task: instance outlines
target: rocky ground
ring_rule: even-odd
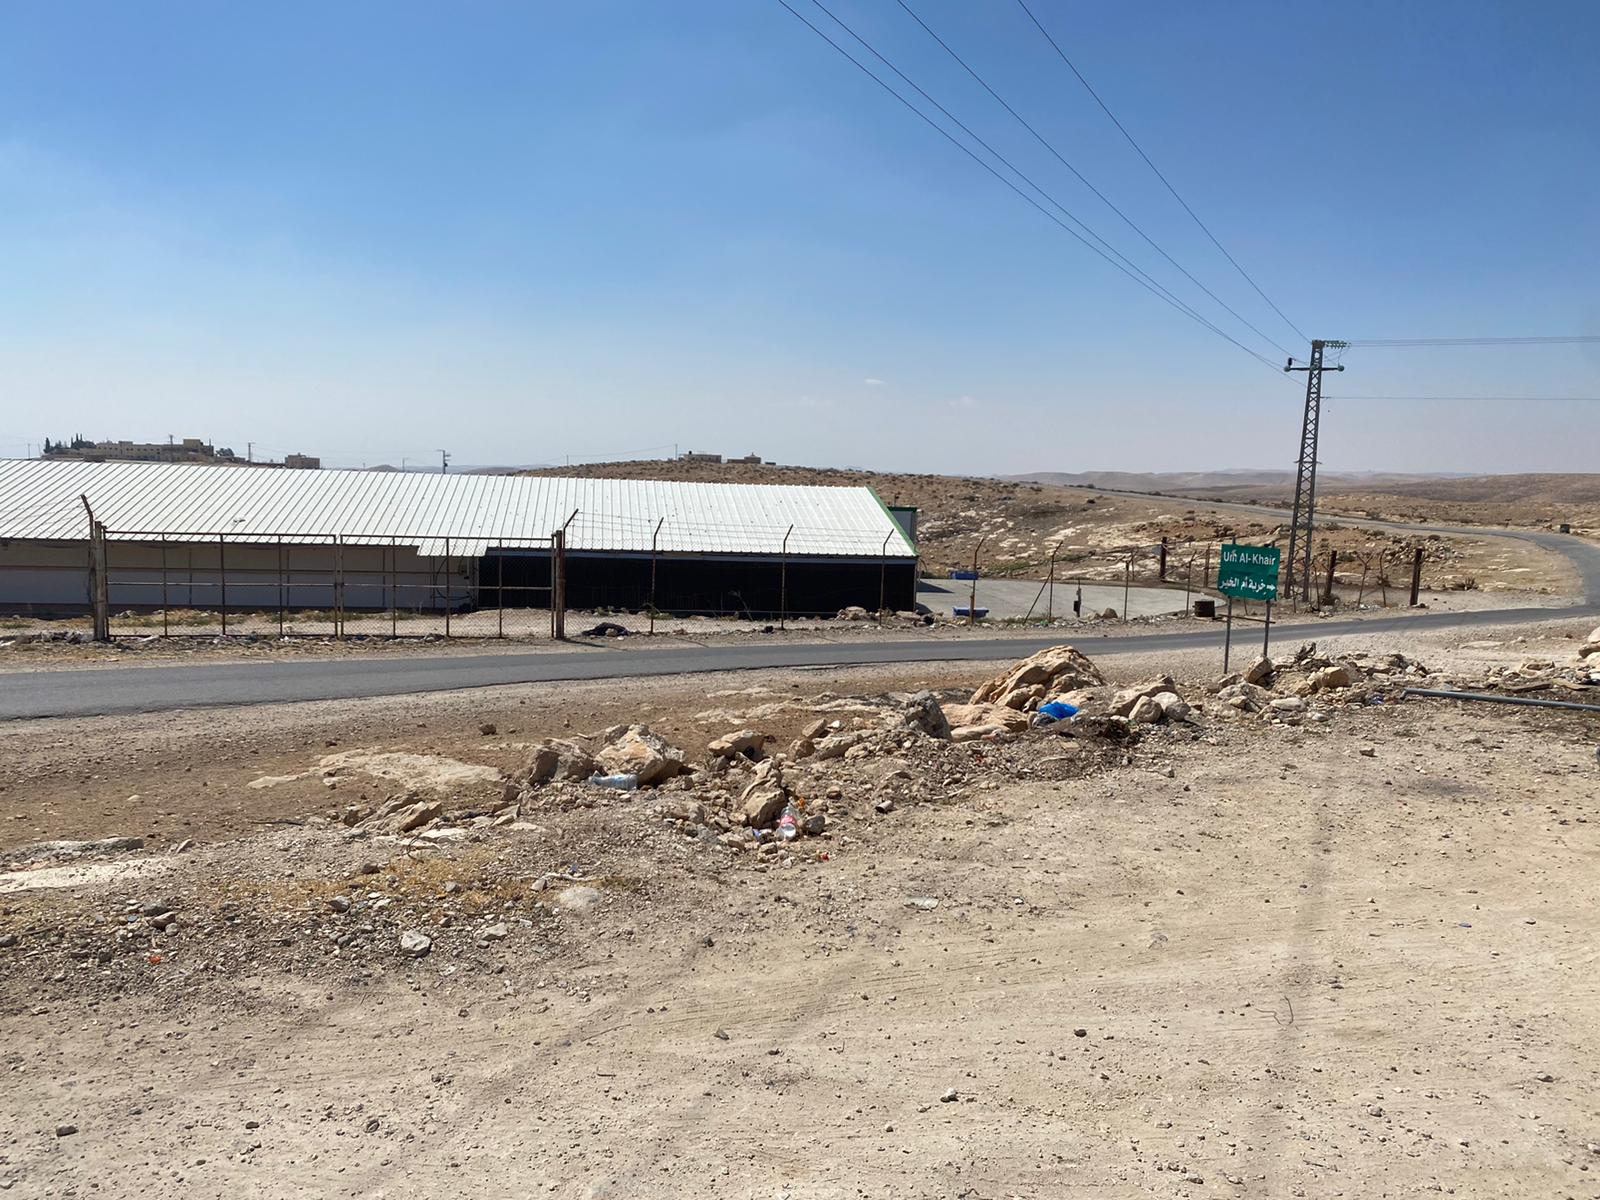
[[[926,570],[936,575],[971,566],[975,550],[986,574],[1043,579],[1053,550],[1059,554],[1057,578],[1121,580],[1130,553],[1135,580],[1154,581],[1158,568],[1154,548],[1165,537],[1171,542],[1169,576],[1181,578],[1181,567],[1192,554],[1198,581],[1206,549],[1226,540],[1258,544],[1287,543],[1287,523],[1215,509],[1202,500],[1146,497],[1091,488],[1064,487],[1026,481],[738,463],[711,463],[658,460],[587,464],[532,473],[703,481],[872,486],[887,504],[917,506],[919,547]],[[1491,537],[1469,538],[1384,533],[1324,520],[1317,530],[1317,554],[1324,560],[1331,549],[1341,554],[1337,593],[1351,603],[1386,573],[1391,585],[1408,584],[1412,553],[1424,550],[1426,587],[1436,590],[1500,590],[1533,594],[1571,594],[1577,583],[1565,560],[1528,544]],[[1460,513],[1465,525],[1527,524],[1524,508],[1506,509],[1503,515],[1491,504]],[[1342,515],[1362,517],[1366,509],[1359,502],[1339,508]],[[1390,518],[1407,519],[1410,510],[1387,506]]]
[[[1410,644],[1365,637],[1296,648],[1220,680],[1208,653],[1104,661],[1061,648],[1005,668],[966,664],[540,687],[156,718],[46,722],[0,731],[0,1027],[11,1085],[0,1099],[0,1188],[27,1195],[141,1195],[970,1196],[1594,1195],[1598,1193],[1595,826],[1600,787],[1596,715],[1401,698],[1402,687],[1472,686],[1514,696],[1600,700],[1600,634],[1560,621],[1498,639]],[[1039,717],[1053,700],[1081,709],[1067,721]]]

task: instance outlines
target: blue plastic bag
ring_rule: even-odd
[[[1076,706],[1058,701],[1053,701],[1040,706],[1038,713],[1058,721],[1070,719],[1078,714],[1079,710]]]

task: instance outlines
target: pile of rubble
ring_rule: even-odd
[[[1302,644],[1292,655],[1274,659],[1258,658],[1243,671],[1226,675],[1206,689],[1216,698],[1220,715],[1240,717],[1259,716],[1265,720],[1290,724],[1325,721],[1330,707],[1383,703],[1402,687],[1412,684],[1438,683],[1430,669],[1398,653],[1377,656],[1359,652],[1336,660],[1318,653],[1315,642]]]
[[[1208,718],[1255,718],[1288,725],[1324,721],[1334,707],[1370,703],[1409,683],[1437,682],[1427,668],[1400,655],[1324,657],[1311,642],[1284,659],[1263,659],[1186,697],[1170,674],[1120,688],[1110,686],[1093,662],[1071,645],[1053,646],[1013,665],[972,690],[816,698],[817,717],[786,745],[753,724],[710,739],[702,755],[692,755],[643,725],[618,725],[591,734],[545,739],[530,748],[521,767],[470,804],[406,790],[374,806],[350,806],[337,813],[344,825],[418,846],[458,840],[475,828],[530,828],[538,813],[614,807],[646,793],[648,811],[704,843],[772,854],[810,838],[829,838],[843,819],[886,814],[909,799],[946,799],[974,786],[1053,772],[1062,779],[1126,757],[1142,731],[1159,726],[1198,736]],[[1037,738],[1075,743],[1057,755],[1040,757]]]
[[[1600,628],[1593,629],[1580,645],[1571,661],[1563,663],[1550,659],[1531,659],[1517,665],[1491,668],[1477,687],[1512,694],[1551,692],[1586,692],[1600,685]]]
[[[947,797],[973,784],[975,775],[1026,777],[1041,769],[1025,752],[1012,756],[997,751],[1037,727],[1067,735],[1092,748],[1056,756],[1045,769],[1062,778],[1127,754],[1130,724],[1183,719],[1189,710],[1169,678],[1132,694],[1112,693],[1094,665],[1072,646],[1057,646],[1022,661],[972,692],[893,693],[816,705],[841,715],[817,717],[785,746],[758,728],[742,728],[712,739],[699,762],[643,725],[617,726],[586,737],[548,739],[531,748],[526,763],[506,783],[501,809],[486,820],[513,824],[539,812],[615,804],[634,791],[650,792],[649,811],[706,843],[773,854],[808,838],[830,838],[840,819],[891,813],[899,802]],[[1039,710],[1065,704],[1083,720],[1060,721]],[[383,818],[422,816],[426,809],[403,807]]]

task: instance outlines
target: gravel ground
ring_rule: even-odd
[[[1599,726],[1586,715],[1424,702],[1326,709],[1326,721],[1295,726],[1226,719],[1210,705],[1196,725],[1155,726],[1130,746],[1037,733],[1010,744],[929,742],[817,767],[840,786],[828,833],[771,856],[706,844],[653,815],[647,794],[606,794],[575,808],[553,793],[515,827],[482,827],[428,849],[317,818],[393,782],[303,774],[328,754],[388,749],[514,771],[532,740],[634,719],[693,749],[752,715],[781,739],[849,696],[976,684],[995,664],[945,664],[526,687],[233,712],[46,722],[0,731],[0,851],[57,837],[145,836],[147,850],[72,861],[81,872],[0,894],[0,1032],[13,1085],[0,1096],[0,1184],[22,1195],[364,1196],[1054,1196],[1593,1195],[1600,1160],[1595,877]],[[1570,661],[1584,628],[1569,620],[1451,639],[1346,638],[1322,651],[1401,651],[1442,671],[1469,675],[1534,660]],[[1198,701],[1216,656],[1195,652],[1108,659],[1116,683],[1166,670]],[[398,933],[412,927],[432,938],[425,955],[403,955]],[[493,786],[455,788],[462,808],[493,805]]]

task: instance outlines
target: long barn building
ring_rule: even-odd
[[[563,548],[565,603],[570,608],[657,609],[676,614],[831,614],[846,606],[909,608],[914,605],[917,557],[912,514],[889,510],[870,488],[350,471],[288,472],[242,467],[159,463],[7,461],[0,464],[0,611],[44,615],[83,612],[90,606],[91,518],[103,529],[108,596],[111,610],[173,608],[243,611],[306,609],[464,611],[484,607],[549,607],[558,530]]]

